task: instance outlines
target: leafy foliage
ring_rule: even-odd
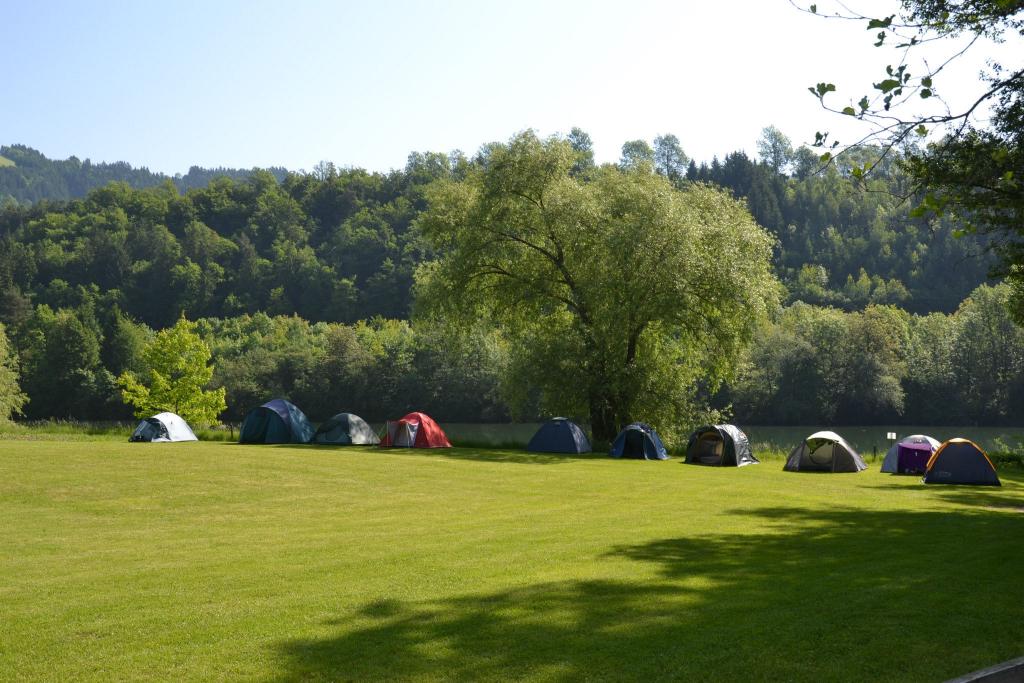
[[[718,400],[732,405],[739,419],[754,423],[810,424],[819,423],[867,424],[897,420],[910,424],[1013,424],[1024,407],[1024,331],[1013,324],[1007,307],[1010,286],[979,286],[952,315],[911,316],[892,306],[868,306],[864,311],[850,313],[798,303],[788,308],[756,336],[739,377]]]
[[[6,422],[14,415],[20,414],[27,400],[27,395],[19,388],[19,369],[17,357],[13,353],[4,326],[0,323],[0,422]]]
[[[596,439],[610,439],[621,425],[640,415],[666,430],[692,412],[692,395],[700,381],[716,387],[731,371],[733,361],[752,332],[754,321],[767,313],[778,291],[770,271],[771,238],[755,225],[745,207],[718,190],[696,185],[679,192],[644,163],[625,171],[613,166],[602,167],[587,181],[571,175],[575,155],[571,145],[557,138],[541,140],[528,131],[489,149],[486,158],[461,181],[439,181],[427,191],[429,206],[419,225],[444,257],[420,272],[418,302],[424,314],[471,325],[481,318],[495,323],[514,350],[511,368],[521,376],[508,384],[539,389],[543,406],[555,412],[589,415]]]
[[[224,388],[206,390],[215,369],[210,365],[211,353],[209,347],[195,332],[196,324],[182,318],[172,327],[158,332],[142,351],[142,357],[148,369],[142,379],[127,371],[118,378],[125,402],[135,407],[135,415],[140,418],[166,411],[176,413],[190,423],[202,427],[216,423],[219,415],[226,408]]]
[[[1001,258],[1001,274],[1016,282],[1024,278],[1024,233],[1021,228],[1024,211],[1024,151],[1024,70],[1020,61],[1020,45],[1024,36],[1024,3],[1012,0],[902,0],[899,12],[879,19],[850,13],[846,6],[839,2],[840,11],[830,15],[865,22],[868,30],[878,29],[876,47],[894,45],[896,62],[887,64],[879,81],[873,84],[874,96],[862,95],[855,108],[833,106],[824,99],[834,86],[810,88],[826,109],[855,117],[867,124],[867,133],[861,141],[880,145],[882,153],[878,158],[855,166],[856,176],[863,177],[875,169],[879,159],[898,149],[906,149],[905,164],[912,189],[917,192],[916,216],[956,216],[959,233],[978,233],[992,237],[992,245]],[[1016,63],[998,63],[990,58],[977,89],[963,106],[954,107],[944,98],[941,84],[946,66],[984,44],[982,39],[1017,42]],[[1015,297],[1011,303],[1018,321],[1024,321],[1024,300]],[[930,143],[918,148],[914,140],[934,134]],[[816,144],[824,148],[829,134],[817,133]],[[921,52],[924,45],[930,45],[931,60]],[[944,58],[934,59],[935,52],[945,50]],[[838,141],[833,141],[828,149],[839,147]]]
[[[671,286],[692,285],[716,258],[704,213],[745,225],[744,206],[771,236],[773,274],[784,283],[786,308],[771,327],[742,332],[755,343],[738,380],[701,349],[718,337],[675,333],[679,320],[653,319],[635,339],[633,365],[613,372],[613,384],[641,387],[624,413],[680,428],[692,415],[714,408],[783,421],[817,418],[856,421],[901,415],[923,421],[1008,421],[1002,406],[1015,406],[1017,366],[1008,360],[998,374],[999,389],[978,388],[970,400],[944,401],[958,386],[953,371],[981,377],[985,353],[954,346],[947,324],[992,266],[989,235],[956,236],[966,226],[952,215],[913,215],[900,200],[914,183],[890,153],[870,176],[857,178],[856,170],[879,159],[879,148],[849,149],[824,171],[814,151],[802,146],[778,166],[736,152],[703,165],[691,160],[682,176],[683,146],[673,134],[635,145],[639,161],[629,172],[595,166],[591,137],[575,128],[563,143],[550,142],[550,157],[515,174],[508,146],[488,146],[475,156],[412,153],[405,168],[384,175],[323,164],[307,174],[250,173],[246,179],[219,178],[183,194],[169,184],[140,189],[113,182],[71,202],[8,205],[0,210],[0,313],[20,375],[21,409],[29,419],[127,419],[133,412],[121,402],[116,377],[128,372],[142,378],[148,370],[143,351],[156,330],[171,326],[186,312],[213,353],[213,386],[224,388],[228,407],[220,418],[237,422],[247,409],[275,395],[292,397],[317,421],[346,408],[378,421],[418,407],[444,420],[504,420],[511,410],[526,420],[556,412],[589,417],[589,387],[581,387],[579,366],[566,361],[584,352],[571,310],[509,295],[503,316],[518,317],[514,336],[494,331],[497,312],[479,306],[461,289],[448,294],[465,305],[457,331],[440,321],[408,323],[415,270],[425,285],[437,267],[424,265],[450,252],[422,237],[419,221],[430,194],[445,186],[461,203],[486,201],[522,226],[538,214],[562,223],[562,238],[580,261],[581,292],[611,321],[617,291],[641,303],[644,317],[672,296],[659,284],[664,273],[684,273]],[[836,358],[818,357],[835,342],[806,330],[805,318],[856,340],[889,323],[910,330],[907,344],[855,358],[856,342],[835,346]],[[860,407],[820,394],[809,377],[825,369],[840,372],[869,397]],[[531,191],[537,183],[559,201],[541,212],[510,196],[511,189]],[[521,246],[505,245],[498,253],[511,273],[538,278],[548,271],[519,267]],[[682,245],[660,245],[677,224],[689,226]],[[1024,288],[1013,276],[997,300],[1013,302]],[[629,237],[657,229],[655,251]],[[632,335],[624,334],[611,355],[624,359]],[[996,391],[1000,405],[980,408],[985,391]],[[706,399],[721,380],[727,389],[711,407]],[[679,307],[711,313],[717,304],[702,309],[684,296]],[[527,323],[529,307],[539,310],[547,324]],[[750,380],[754,366],[768,379],[759,390]],[[617,333],[607,321],[596,328],[600,340]],[[739,342],[717,358],[736,358]],[[732,199],[703,185],[725,188]],[[709,367],[706,383],[694,381]]]

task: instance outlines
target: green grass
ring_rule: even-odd
[[[33,441],[127,441],[138,423],[137,421],[125,422],[86,422],[74,420],[39,420],[17,423],[6,421],[0,421],[0,440]],[[237,441],[238,433],[229,427],[220,426],[215,428],[193,430],[201,441]]]
[[[15,162],[1,155],[0,156],[0,168],[7,167],[12,167],[16,166]]]
[[[733,470],[604,458],[531,455],[512,450],[390,451],[369,448],[265,447],[211,443],[153,444],[0,441],[0,678],[60,680],[186,679],[325,680],[435,679],[834,680],[941,680],[1021,654],[1024,583],[1020,579],[1024,517],[1024,475],[1004,470],[1002,490],[923,486],[917,479],[878,474],[823,475],[783,473],[779,462]]]

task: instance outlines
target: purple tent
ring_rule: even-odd
[[[891,447],[886,455],[880,471],[895,474],[923,474],[931,456],[940,445],[938,441],[929,436],[923,435],[912,435],[902,439]]]

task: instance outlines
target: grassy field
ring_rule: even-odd
[[[7,167],[14,167],[15,163],[11,160],[1,155],[0,156],[0,168]]]
[[[878,474],[824,475],[783,473],[779,462],[735,470],[604,458],[531,455],[512,450],[390,451],[300,446],[242,446],[216,443],[142,444],[103,442],[0,441],[0,678],[53,680],[190,679],[304,680],[470,679],[922,680],[943,679],[1022,654],[1024,585],[1020,578],[1024,524],[1024,475],[1004,470],[1002,490],[923,486],[917,479]]]

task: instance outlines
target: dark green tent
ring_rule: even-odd
[[[319,427],[313,437],[312,442],[316,444],[347,445],[374,445],[379,444],[379,438],[365,421],[360,416],[344,412],[333,416]]]
[[[293,443],[308,443],[315,432],[306,415],[295,405],[285,399],[274,399],[249,412],[242,423],[239,441],[243,443],[263,443],[270,444]]]

